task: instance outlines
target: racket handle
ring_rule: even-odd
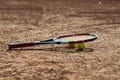
[[[9,44],[8,46],[9,50],[10,50],[14,48],[27,47],[33,46],[37,44],[34,43],[21,43],[17,44]]]

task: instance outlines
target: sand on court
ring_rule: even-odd
[[[119,80],[120,78],[120,4],[120,0],[102,0],[99,2],[101,0],[43,0],[6,0],[1,0],[0,3],[0,80]],[[86,43],[88,48],[81,52],[76,49],[72,49],[66,47],[69,45],[57,45],[59,44],[53,45],[41,45],[30,47],[25,48],[21,48],[17,50],[7,51],[8,43],[13,43],[28,42],[32,41],[48,39],[54,37],[66,34],[73,34],[75,33],[94,33],[98,35],[98,39],[93,42]]]

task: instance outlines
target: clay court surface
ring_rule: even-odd
[[[14,0],[1,0],[0,3],[0,80],[120,80],[120,4],[120,0],[102,0],[102,3],[97,0],[89,0],[91,1],[83,0],[76,1],[68,0],[64,1],[64,0],[59,1],[57,0],[35,0],[37,1],[31,0],[20,0],[22,1]],[[28,42],[47,39],[67,34],[74,34],[76,33],[94,33],[98,35],[98,39],[92,42],[86,43],[87,45],[85,51],[78,51],[76,48],[72,49],[68,48],[68,45],[39,45],[31,47],[17,49],[10,51],[6,51],[7,47],[8,47],[8,43],[13,43]]]

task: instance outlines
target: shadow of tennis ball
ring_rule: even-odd
[[[84,50],[78,49],[75,51],[79,52],[84,52],[82,51],[87,52],[93,52],[95,50],[91,48],[86,48]]]

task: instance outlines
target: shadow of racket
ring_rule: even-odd
[[[79,50],[75,48],[65,47],[55,47],[53,48],[42,48],[44,49],[40,48],[24,48],[14,49],[11,51],[44,51],[57,52],[55,51],[60,52],[64,52],[73,53],[86,52],[93,52],[95,50],[91,48],[86,48],[83,50]]]

